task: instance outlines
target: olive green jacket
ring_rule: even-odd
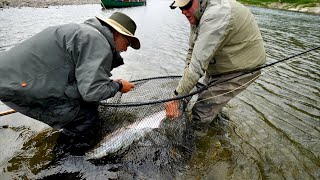
[[[113,68],[123,64],[123,60],[115,50],[113,35],[109,28],[104,26],[94,17],[81,24],[74,23],[50,27],[35,35],[16,46],[0,54],[0,100],[12,108],[28,116],[41,121],[55,128],[59,128],[73,119],[78,112],[81,103],[86,102],[95,103],[113,96],[119,89],[119,84],[110,79],[112,67]]]
[[[189,93],[203,75],[215,75],[223,73],[234,72],[245,70],[253,69],[258,66],[264,64],[266,60],[266,55],[261,34],[253,15],[248,8],[233,0],[208,0],[205,10],[203,13],[197,26],[192,26],[189,42],[189,48],[186,60],[186,67],[182,78],[176,90],[181,95]]]

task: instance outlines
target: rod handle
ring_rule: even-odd
[[[12,110],[8,110],[6,111],[0,112],[0,116],[2,116],[14,113],[17,112],[15,110],[11,109]]]

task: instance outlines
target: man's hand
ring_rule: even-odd
[[[123,93],[126,93],[132,89],[133,87],[134,89],[134,85],[131,83],[125,80],[121,79],[117,79],[116,81],[120,81],[122,85],[122,88],[119,90]]]
[[[174,118],[178,118],[180,116],[179,105],[179,101],[177,100],[173,100],[175,101],[172,101],[165,103],[166,117],[171,119]]]

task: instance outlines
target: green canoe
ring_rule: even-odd
[[[101,3],[102,7],[107,8],[124,7],[141,6],[147,5],[146,4],[146,0],[101,0]]]

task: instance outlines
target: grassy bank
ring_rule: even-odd
[[[269,8],[282,9],[286,10],[304,12],[316,14],[320,14],[320,0],[236,0],[243,4],[248,5],[263,7]]]
[[[260,6],[267,7],[271,4],[285,4],[293,6],[300,6],[313,7],[317,7],[317,3],[318,5],[320,2],[320,0],[237,0],[240,2],[244,4]]]

